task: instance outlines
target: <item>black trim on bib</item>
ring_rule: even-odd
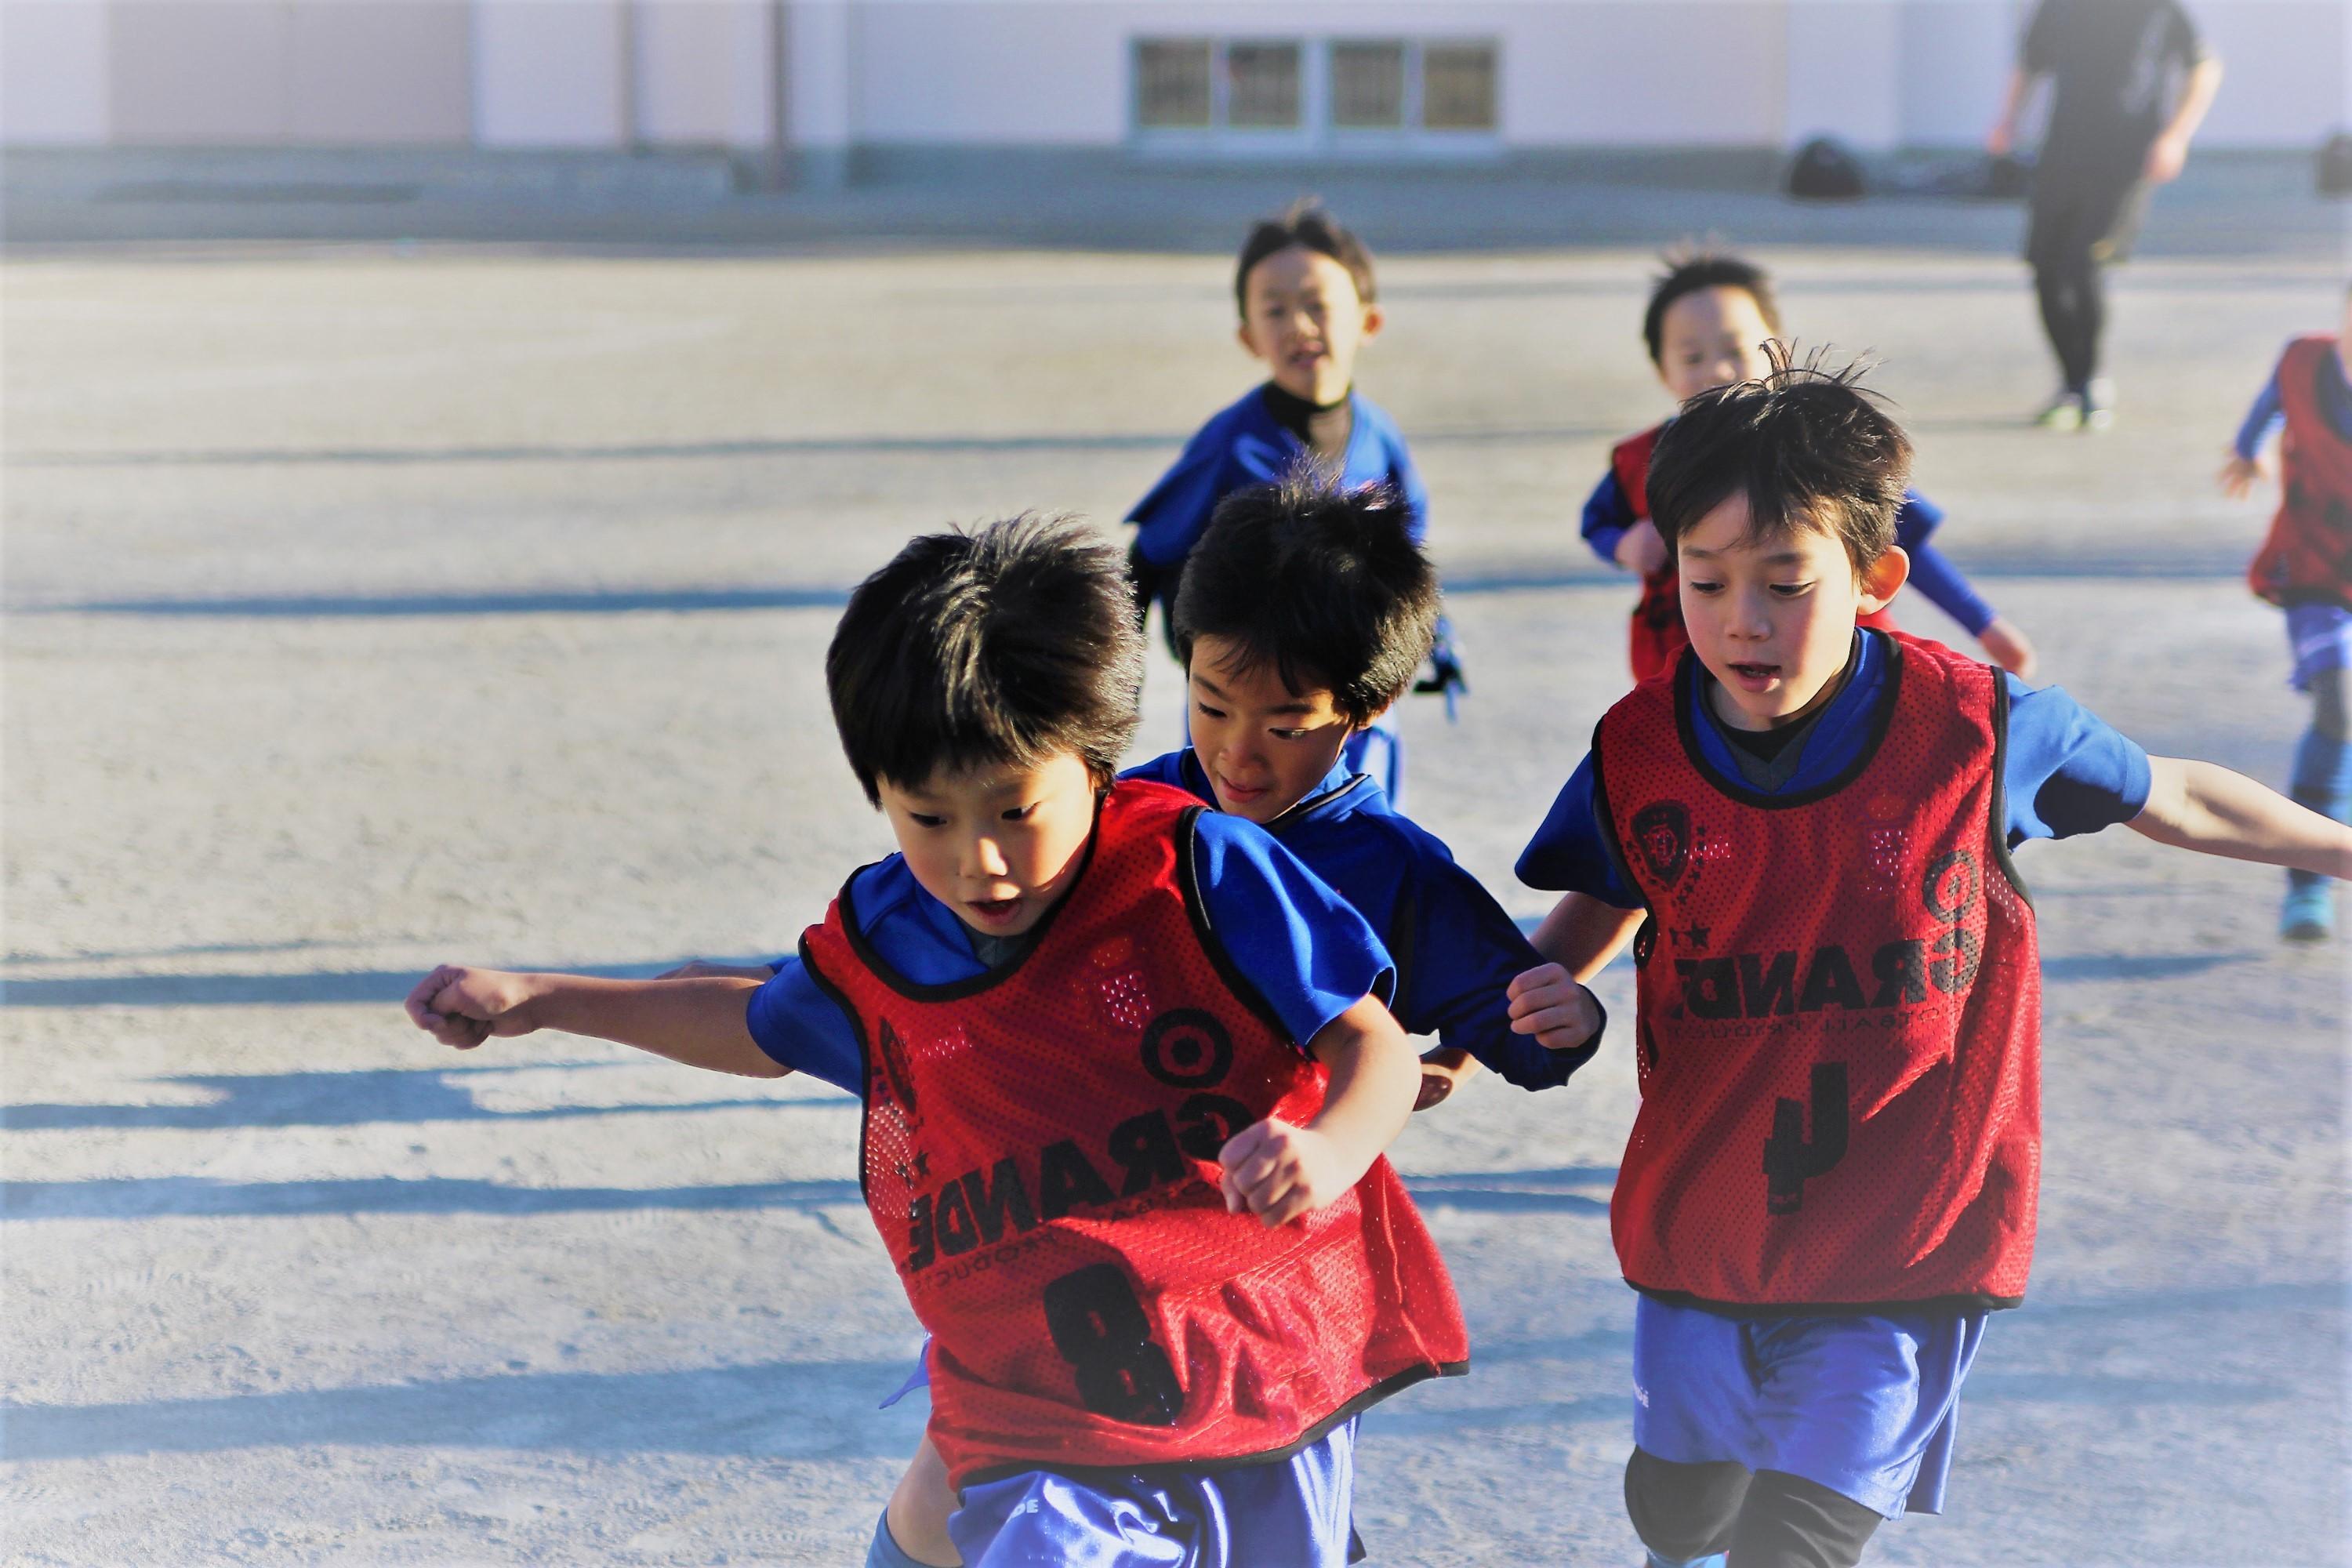
[[[1989,852],[1994,864],[2030,910],[2034,908],[2032,893],[2016,865],[2008,840],[2008,793],[2005,770],[2008,752],[2008,728],[2011,705],[2005,675],[1998,668],[1991,670],[1993,689],[1990,720],[1993,740],[1991,763],[1993,792],[1989,808]]]
[[[1172,1480],[1182,1476],[1284,1461],[1321,1440],[1339,1426],[1396,1393],[1430,1378],[1466,1375],[1472,1363],[1467,1361],[1412,1366],[1367,1389],[1315,1425],[1295,1441],[1281,1447],[1248,1455],[1156,1465],[1117,1467],[1076,1466],[1034,1462],[1010,1462],[976,1470],[966,1479],[966,1488],[1030,1471],[1043,1471],[1089,1483],[1116,1483],[1138,1478],[1147,1480]]]
[[[1627,1278],[1628,1286],[1643,1296],[1670,1306],[1702,1310],[1728,1320],[1751,1321],[1797,1317],[1881,1316],[1897,1313],[2013,1310],[2022,1304],[2024,1296],[2003,1297],[1977,1292],[1960,1292],[1919,1299],[1858,1302],[1800,1302],[1743,1303],[1711,1300],[1687,1292],[1649,1287]]]
[[[871,1047],[865,1024],[850,999],[816,963],[804,932],[798,944],[798,953],[805,973],[813,979],[822,994],[834,1003],[847,1020],[858,1047],[860,1061],[858,1173],[861,1199],[867,1197],[867,1137],[872,1119],[867,1105],[873,1079],[873,1066]],[[853,880],[870,866],[852,874]]]

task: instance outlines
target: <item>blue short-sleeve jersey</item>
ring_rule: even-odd
[[[1307,1042],[1333,1019],[1369,994],[1389,998],[1394,966],[1381,939],[1351,905],[1263,831],[1239,818],[1204,812],[1195,824],[1196,874],[1207,917],[1232,962],[1298,1042]],[[921,888],[901,857],[894,854],[854,875],[855,902],[868,940],[902,975],[918,984],[948,984],[986,973],[959,917]],[[782,1065],[862,1096],[865,1085],[856,1033],[846,1013],[823,992],[797,955],[785,957],[747,1004],[746,1025],[761,1049]]]
[[[1907,490],[1895,521],[1896,542],[1911,556],[1910,584],[1975,637],[1996,617],[1996,612],[1960,571],[1930,542],[1930,536],[1947,516],[1940,508],[1915,490]],[[1580,533],[1602,562],[1614,563],[1616,551],[1626,531],[1639,520],[1613,469],[1607,471],[1584,505]]]
[[[2003,673],[2010,702],[2005,763],[2006,838],[2011,848],[2030,838],[2066,838],[2130,821],[2145,807],[2151,785],[2147,754],[2057,687],[2036,689]],[[1517,862],[1517,874],[1530,888],[1580,892],[1620,909],[1640,909],[1643,900],[1619,865],[1597,808],[1590,752],[1570,776]],[[1846,686],[1822,710],[1780,792],[1802,792],[1840,775],[1865,743],[1884,704],[1893,700],[1891,643],[1882,633],[1860,631]],[[1743,773],[1703,690],[1691,704],[1697,742],[1710,763],[1729,777]],[[1713,679],[1695,656],[1683,660],[1675,679],[1712,684]]]
[[[1131,510],[1127,520],[1139,526],[1139,544],[1145,558],[1156,566],[1170,567],[1183,560],[1206,527],[1216,504],[1239,489],[1277,481],[1308,450],[1304,442],[1275,418],[1259,386],[1213,417],[1192,437],[1175,463]],[[1402,434],[1389,415],[1362,395],[1350,392],[1351,425],[1339,479],[1348,488],[1385,482],[1394,487],[1405,501],[1414,539],[1423,539],[1428,521],[1428,497]]]
[[[1393,1012],[1409,1034],[1435,1036],[1447,1047],[1462,1048],[1508,1081],[1530,1090],[1559,1085],[1597,1051],[1600,1033],[1575,1050],[1556,1052],[1509,1027],[1507,987],[1513,977],[1545,962],[1492,896],[1454,860],[1444,842],[1393,809],[1386,793],[1370,777],[1351,773],[1342,762],[1302,800],[1270,824],[1266,829],[1321,879],[1342,895],[1382,938],[1399,970]],[[1182,788],[1214,806],[1213,789],[1190,748],[1168,753],[1127,773]]]

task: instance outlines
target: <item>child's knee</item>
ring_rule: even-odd
[[[962,1562],[946,1526],[956,1504],[943,1461],[928,1439],[924,1439],[895,1489],[884,1516],[887,1534],[901,1555],[919,1568],[954,1568]],[[898,1564],[885,1558],[887,1568],[898,1568]]]
[[[1749,1481],[1749,1473],[1738,1462],[1684,1464],[1664,1460],[1637,1447],[1629,1459],[1623,1481],[1627,1513],[1643,1544],[1658,1558],[1677,1564],[1725,1551]]]

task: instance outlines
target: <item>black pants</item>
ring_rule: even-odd
[[[2080,392],[2098,372],[2100,342],[2105,321],[2102,268],[2127,255],[2147,205],[2147,186],[2135,175],[2046,169],[2036,175],[2026,254],[2032,266],[2042,318],[2067,388]]]
[[[1728,1551],[1730,1568],[1853,1568],[1882,1518],[1874,1510],[1803,1478],[1770,1470],[1751,1473],[1737,1463],[1681,1464],[1666,1461],[1636,1447],[1627,1464],[1624,1485],[1628,1513],[1644,1545],[1660,1557],[1677,1563]]]

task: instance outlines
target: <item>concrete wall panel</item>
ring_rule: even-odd
[[[1861,149],[1885,150],[1902,144],[1904,82],[1900,75],[1907,7],[1896,0],[1792,0],[1787,8],[1785,52],[1788,72],[1783,139],[1795,143],[1820,134],[1834,135]]]
[[[489,147],[614,148],[627,141],[624,9],[619,0],[474,0],[472,26],[474,132],[478,142]]]
[[[639,140],[646,144],[753,147],[766,144],[773,117],[768,96],[775,7],[764,0],[662,0],[634,7]]]
[[[2347,103],[2352,103],[2352,55],[2345,37],[2352,26],[2352,6],[2332,0],[2190,0],[2190,11],[2224,63],[2225,79],[2200,142],[2213,146],[2316,147],[2325,133],[2347,125]]]
[[[1898,74],[1901,89],[1901,137],[1906,145],[1937,147],[1978,146],[1997,112],[2024,20],[2019,0],[1913,0],[1906,8]]]
[[[100,145],[109,136],[110,12],[93,0],[0,0],[0,142],[15,145]]]
[[[471,17],[467,0],[294,0],[289,6],[289,139],[300,143],[345,145],[463,144],[471,138]]]
[[[1504,32],[1505,140],[1514,145],[1752,145],[1782,140],[1786,73],[1784,6],[1766,1],[1702,0],[1632,3],[1503,8],[1511,24]]]
[[[289,128],[289,79],[292,14],[286,0],[114,0],[110,11],[108,86],[113,142],[123,144],[242,144],[283,142]]]

